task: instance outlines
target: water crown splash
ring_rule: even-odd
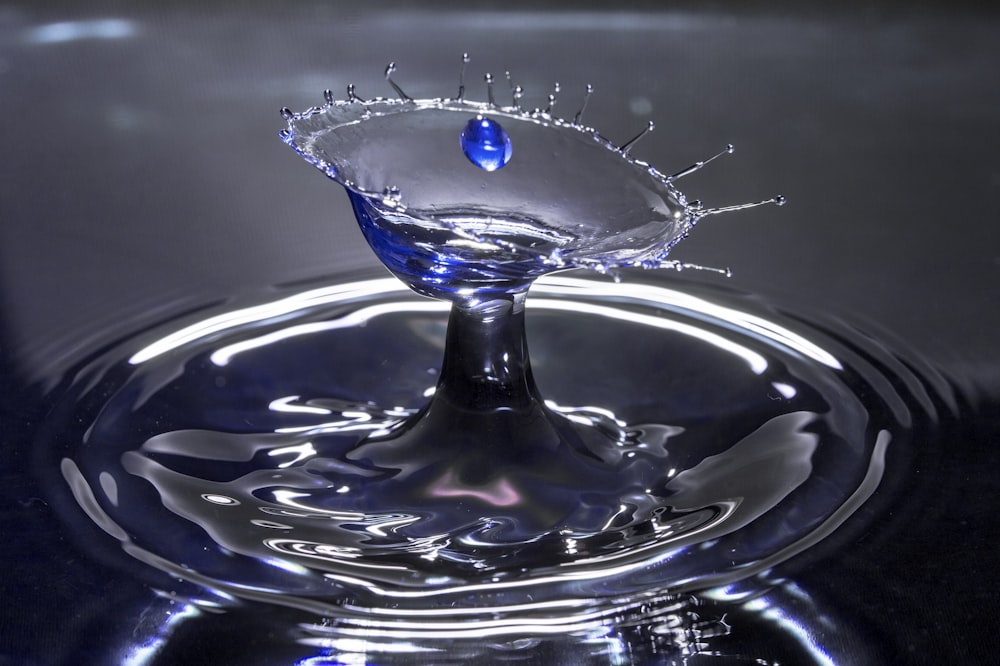
[[[588,86],[580,108],[571,121],[552,114],[560,86],[556,84],[545,108],[525,112],[519,104],[524,91],[505,73],[511,90],[511,105],[501,107],[495,99],[493,75],[485,75],[488,102],[466,100],[465,67],[470,60],[465,54],[456,98],[413,99],[394,81],[395,63],[389,66],[385,75],[398,97],[362,100],[350,86],[347,100],[335,100],[329,94],[324,105],[299,114],[282,111],[290,126],[281,133],[283,140],[348,191],[368,242],[390,270],[419,292],[447,299],[449,292],[479,288],[519,292],[536,277],[557,270],[580,267],[611,274],[622,268],[682,268],[691,266],[668,258],[670,250],[706,215],[769,203],[784,204],[782,196],[736,207],[708,208],[687,200],[673,183],[734,150],[731,145],[717,155],[667,176],[630,155],[634,144],[654,127],[652,123],[632,139],[618,146],[580,122],[593,87]],[[516,151],[518,165],[507,166]]]

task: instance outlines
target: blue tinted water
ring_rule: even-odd
[[[460,135],[460,142],[463,152],[473,164],[486,171],[490,172],[495,171],[507,165],[512,155],[512,144],[509,136],[498,121],[478,115],[474,118],[469,120]]]

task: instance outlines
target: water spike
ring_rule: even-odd
[[[484,77],[484,79],[487,85],[488,97],[488,102],[490,107],[494,107],[496,106],[493,88],[494,78],[491,73],[487,73]]]
[[[682,170],[668,177],[666,182],[672,182],[697,171],[716,159],[724,155],[731,154],[735,151],[733,144],[728,144],[723,150],[707,159],[702,161],[697,162]]]
[[[465,85],[464,81],[467,64],[471,61],[468,53],[463,53],[462,58],[462,65],[460,71],[460,80],[459,89],[457,97],[457,101],[464,101],[465,89]]]
[[[512,105],[517,108],[517,99],[516,93],[517,89],[514,84],[511,76],[510,71],[505,71],[505,77],[508,83],[508,85],[511,91],[512,99]]]
[[[680,262],[676,260],[662,258],[649,260],[638,264],[634,264],[635,267],[647,269],[671,269],[680,272],[686,270],[696,270],[716,273],[728,277],[733,277],[730,268],[720,268],[684,262]]]
[[[555,105],[557,100],[557,96],[560,91],[560,84],[556,82],[553,87],[553,92],[548,95],[548,105],[544,112],[546,115],[550,115],[552,110]]]
[[[294,113],[287,107],[282,107],[279,112],[282,117],[286,120],[290,120],[294,117]]]
[[[697,210],[696,214],[699,218],[705,216],[747,209],[763,205],[773,204],[779,206],[784,205],[786,201],[784,196],[779,195],[768,199],[756,202],[721,207],[704,209]]]
[[[391,77],[396,70],[396,66],[395,62],[390,62],[385,71],[385,77],[386,79],[401,99],[408,102],[412,102],[414,100],[404,92],[399,85],[395,83]]]
[[[334,97],[332,92],[330,89],[326,89],[323,94],[325,100],[328,105],[332,105],[334,102]]]
[[[516,110],[520,111],[521,109],[520,101],[523,96],[523,88],[519,85],[514,88],[512,95],[513,95],[513,105]]]
[[[348,84],[347,89],[348,101],[354,102],[367,103],[367,101],[359,97],[356,93],[356,88],[354,83]]]
[[[589,99],[593,91],[593,87],[591,84],[587,84],[585,94],[579,110],[574,116],[573,125],[579,125],[583,114],[586,108]]]
[[[627,155],[633,146],[643,137],[654,129],[655,129],[655,124],[651,121],[649,121],[647,127],[634,137],[618,148],[618,150],[622,155]]]

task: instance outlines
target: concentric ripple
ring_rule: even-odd
[[[889,451],[907,436],[913,410],[933,410],[921,379],[869,341],[853,341],[727,294],[682,292],[658,286],[552,277],[533,286],[527,317],[535,376],[552,409],[595,436],[590,448],[566,464],[603,480],[585,492],[567,493],[551,467],[513,469],[486,482],[420,474],[422,460],[382,467],[356,452],[360,440],[388,433],[426,404],[436,382],[447,319],[447,305],[422,299],[394,279],[368,280],[294,294],[263,304],[209,315],[130,341],[80,370],[58,413],[70,415],[61,468],[78,506],[133,558],[229,599],[253,600],[337,617],[344,636],[363,626],[367,636],[399,637],[418,627],[424,638],[543,633],[598,623],[639,605],[756,576],[819,542],[845,522],[879,488]]]

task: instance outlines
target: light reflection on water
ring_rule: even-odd
[[[138,25],[132,20],[120,18],[104,18],[100,19],[54,22],[31,28],[25,31],[25,39],[28,43],[41,45],[58,44],[68,42],[93,39],[100,40],[115,40],[131,38],[138,34]]]
[[[558,278],[539,285],[529,303],[539,379],[553,398],[549,408],[613,436],[616,467],[628,482],[620,488],[595,488],[539,522],[546,484],[514,471],[493,491],[470,485],[455,493],[418,479],[407,484],[346,455],[367,433],[391,430],[424,404],[446,311],[439,305],[408,297],[396,280],[379,280],[314,290],[205,319],[180,330],[126,344],[81,373],[79,404],[94,390],[107,397],[63,457],[63,474],[79,506],[135,559],[209,591],[223,607],[250,603],[305,612],[323,620],[301,623],[298,644],[336,652],[364,643],[367,654],[412,642],[416,653],[458,643],[473,651],[492,644],[601,645],[602,660],[638,634],[662,653],[709,655],[731,631],[723,610],[713,619],[705,604],[751,611],[805,646],[792,614],[763,607],[770,572],[787,559],[819,543],[848,519],[880,485],[887,453],[906,433],[899,417],[919,403],[914,377],[882,378],[860,364],[851,342],[768,313],[752,314],[730,297],[698,297],[657,287]],[[644,352],[659,345],[684,350],[669,366],[687,381],[665,383],[660,373],[636,373],[634,368],[664,362]],[[619,395],[608,361],[650,398],[636,411],[633,396]],[[359,342],[385,355],[388,369],[373,378],[369,356],[354,358]],[[576,348],[571,359],[561,346],[568,330],[594,337],[593,348]],[[578,386],[576,376],[602,371],[609,381]],[[693,402],[675,389],[684,384],[702,397]],[[633,344],[596,353],[626,335]],[[739,580],[756,580],[744,593],[730,587]],[[393,381],[396,376],[421,377],[408,384]]]

